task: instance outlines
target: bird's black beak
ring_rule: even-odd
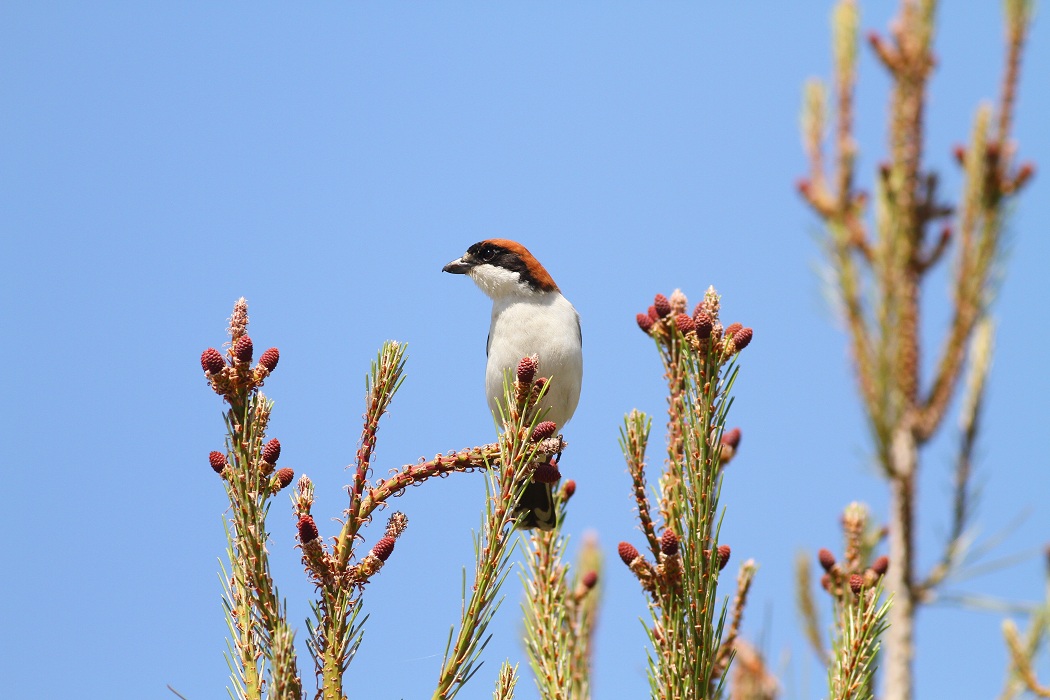
[[[463,258],[459,258],[450,262],[443,267],[441,271],[454,274],[466,274],[471,270],[474,265]]]

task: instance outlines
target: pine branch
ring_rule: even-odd
[[[286,619],[286,610],[271,576],[268,558],[266,520],[271,496],[291,482],[293,475],[290,469],[275,470],[281,445],[276,439],[263,444],[273,403],[258,391],[279,360],[279,352],[273,347],[262,354],[257,365],[252,365],[254,349],[252,339],[247,335],[248,317],[246,301],[242,298],[236,302],[229,326],[231,340],[226,359],[212,347],[201,356],[202,368],[211,387],[230,407],[224,416],[227,432],[225,453],[214,451],[209,457],[212,468],[222,477],[230,505],[230,516],[226,524],[230,567],[228,575],[224,566],[225,606],[232,639],[229,657],[233,687],[230,694],[249,700],[261,699],[264,685],[263,673],[270,672],[269,697],[298,699],[301,695],[301,681],[298,675],[293,633]]]
[[[649,512],[644,473],[644,452],[649,420],[637,411],[626,418],[621,436],[639,519],[653,558],[651,562],[629,543],[621,542],[618,553],[649,597],[651,619],[647,629],[652,647],[649,658],[649,678],[653,698],[709,698],[720,693],[736,631],[731,633],[720,655],[727,610],[716,602],[718,574],[731,556],[728,545],[718,545],[718,499],[723,463],[735,454],[739,433],[723,443],[726,414],[731,403],[730,394],[736,373],[735,356],[750,343],[753,331],[736,323],[724,328],[719,317],[720,299],[712,287],[690,317],[686,312],[686,296],[677,290],[669,299],[658,294],[647,315],[638,314],[639,327],[654,339],[663,363],[668,390],[668,455],[658,482],[658,495],[664,527],[658,539]],[[736,615],[742,614],[743,594]]]
[[[822,632],[822,627],[813,594],[809,560],[807,555],[800,553],[796,558],[796,605],[803,622],[803,627],[806,638],[821,664],[826,666],[830,663]]]
[[[351,547],[350,542],[360,528],[362,501],[362,496],[370,470],[379,422],[403,381],[405,345],[389,341],[382,346],[377,359],[372,363],[370,373],[366,381],[366,409],[359,448],[356,457],[356,469],[350,491],[351,500],[347,515],[347,521],[341,534],[337,554],[339,566],[344,567],[349,557]]]
[[[873,678],[880,646],[880,637],[887,627],[886,617],[890,607],[889,599],[880,605],[881,585],[871,590],[857,585],[853,601],[846,605],[843,612],[844,622],[833,645],[835,656],[829,671],[829,697],[833,700],[873,700],[875,696]]]
[[[517,665],[512,667],[508,661],[504,661],[501,667],[499,675],[496,682],[496,688],[493,696],[493,700],[513,700],[515,687],[517,682]]]
[[[644,414],[633,410],[625,419],[625,425],[620,428],[620,445],[626,459],[628,471],[632,480],[633,494],[640,526],[654,558],[659,558],[660,545],[656,535],[651,513],[651,509],[645,475],[645,455],[652,421]]]
[[[568,700],[575,697],[572,693],[572,650],[574,643],[572,611],[569,604],[570,596],[567,579],[568,567],[563,563],[566,541],[560,533],[564,514],[560,502],[558,523],[552,531],[533,530],[525,537],[527,550],[524,577],[525,598],[522,605],[525,624],[525,645],[540,696],[546,700]]]
[[[888,39],[871,32],[868,42],[891,78],[888,160],[879,167],[874,203],[873,241],[869,243],[863,215],[867,197],[854,189],[853,93],[855,88],[855,50],[858,14],[855,0],[839,0],[833,16],[835,111],[833,174],[827,176],[823,148],[824,89],[815,81],[807,82],[802,133],[811,176],[798,187],[805,200],[824,221],[828,231],[827,253],[844,311],[860,395],[873,436],[874,450],[890,490],[889,534],[892,565],[887,586],[895,595],[888,640],[886,700],[910,700],[912,694],[913,626],[916,605],[955,567],[961,556],[963,522],[967,512],[972,436],[964,446],[958,467],[951,540],[940,563],[923,582],[914,571],[916,531],[916,487],[919,482],[920,450],[940,428],[963,373],[967,348],[975,334],[978,320],[986,315],[995,290],[994,268],[1001,255],[1005,203],[1032,177],[1033,165],[1013,166],[1012,128],[1021,55],[1031,17],[1031,3],[1021,0],[1007,1],[1007,56],[1000,94],[997,125],[993,130],[991,108],[979,110],[970,146],[956,150],[966,167],[966,183],[955,226],[942,225],[938,239],[931,244],[925,241],[932,223],[954,214],[957,208],[937,200],[938,174],[923,170],[924,114],[933,65],[936,0],[902,0]],[[953,277],[954,309],[928,390],[920,378],[922,281],[953,242],[958,252]]]
[[[564,561],[567,539],[562,533],[567,501],[575,491],[574,481],[569,489],[564,488],[558,493],[556,506],[559,514],[555,528],[549,531],[534,530],[523,536],[527,550],[523,578],[525,598],[522,604],[525,624],[525,646],[541,698],[555,700],[587,700],[590,696],[591,650],[599,596],[598,585],[600,566],[600,554],[592,536],[584,542],[576,575],[570,586],[569,567]]]
[[[1028,690],[1039,697],[1050,698],[1050,685],[1042,685],[1037,678],[1032,663],[1031,654],[1025,648],[1020,638],[1018,629],[1012,620],[1006,620],[1003,624],[1003,632],[1011,658],[1014,669]]]
[[[537,394],[533,384],[535,362],[526,358],[519,365],[515,381],[505,380],[504,401],[501,407],[503,430],[500,436],[499,468],[487,472],[487,497],[481,532],[475,535],[476,566],[473,585],[469,597],[464,589],[464,606],[458,634],[454,630],[449,639],[434,696],[435,700],[448,700],[454,697],[480,668],[479,655],[487,641],[486,632],[501,601],[498,597],[499,591],[509,571],[510,556],[514,546],[512,531],[516,523],[514,509],[536,467],[536,458],[541,448],[529,439],[537,422],[535,408],[539,399],[549,388],[551,382],[546,382]]]

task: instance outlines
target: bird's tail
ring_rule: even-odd
[[[551,531],[557,524],[557,511],[555,504],[552,484],[530,481],[526,486],[522,495],[514,510],[514,516],[524,515],[519,524],[520,529],[533,529],[538,528],[544,531]]]

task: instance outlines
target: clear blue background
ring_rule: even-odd
[[[3,492],[0,615],[6,640],[0,664],[5,697],[167,698],[169,683],[190,699],[225,697],[224,634],[216,559],[223,551],[224,490],[207,465],[207,451],[222,447],[221,401],[207,389],[197,360],[203,348],[220,345],[233,301],[248,297],[256,347],[280,346],[282,361],[266,390],[277,402],[271,433],[283,442],[282,463],[315,479],[322,534],[332,535],[359,433],[365,371],[383,339],[409,342],[408,378],[380,432],[376,474],[433,453],[489,441],[494,435],[481,390],[488,302],[467,280],[440,274],[440,267],[478,239],[497,236],[521,240],[542,260],[583,317],[587,377],[563,468],[580,486],[567,527],[575,539],[594,529],[609,560],[596,650],[596,698],[646,696],[642,594],[614,553],[622,538],[640,544],[616,438],[621,416],[634,407],[664,415],[657,356],[632,319],[658,293],[682,287],[695,302],[710,283],[724,295],[725,319],[754,326],[730,420],[745,436],[724,486],[725,536],[736,564],[753,556],[761,565],[744,623],[793,698],[821,697],[824,676],[802,639],[793,604],[792,560],[797,552],[841,547],[837,515],[854,498],[885,511],[884,489],[873,469],[842,336],[821,294],[817,222],[797,198],[793,183],[807,170],[796,131],[803,80],[829,72],[828,2],[739,4],[377,4],[5,3],[0,8],[0,170]],[[1046,433],[1050,376],[1046,368],[1050,195],[1047,177],[1037,176],[1012,215],[1008,273],[996,306],[999,332],[979,456],[980,532],[987,537],[1025,516],[994,552],[1027,555],[1022,562],[947,590],[1036,601],[1043,590],[1042,545],[1048,538]],[[366,598],[371,622],[347,683],[352,697],[429,698],[450,624],[458,618],[460,569],[468,564],[483,491],[479,476],[458,476],[409,491],[398,503],[412,524]],[[999,2],[947,4],[940,13],[927,154],[953,198],[961,181],[949,149],[967,137],[977,101],[996,95],[1003,54]],[[918,697],[991,697],[1000,686],[1006,662],[998,614],[943,605],[922,610],[919,624]],[[1050,169],[1049,31],[1039,16],[1025,64],[1017,126],[1022,156]],[[946,527],[955,415],[924,461],[919,507],[921,569],[936,560]],[[864,187],[884,153],[887,77],[863,50],[858,122]],[[301,572],[290,509],[282,495],[272,508],[272,564],[295,621],[304,619],[312,589]],[[486,698],[502,658],[521,659],[517,580],[511,577],[484,668],[463,697]],[[928,347],[936,347],[949,310],[945,265],[927,286]],[[895,10],[889,2],[871,2],[862,25],[883,29]],[[300,666],[308,688],[312,673],[304,650]],[[536,695],[526,671],[519,697]],[[662,435],[658,428],[651,457],[659,464]]]

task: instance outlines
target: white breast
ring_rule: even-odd
[[[526,298],[514,297],[495,300],[493,306],[485,384],[490,409],[494,410],[503,396],[503,377],[506,370],[513,372],[523,357],[534,355],[539,357],[538,376],[551,377],[551,386],[547,394],[544,408],[550,409],[546,419],[554,421],[560,430],[572,416],[579,400],[582,377],[582,349],[578,316],[574,308],[560,293],[552,292]]]

